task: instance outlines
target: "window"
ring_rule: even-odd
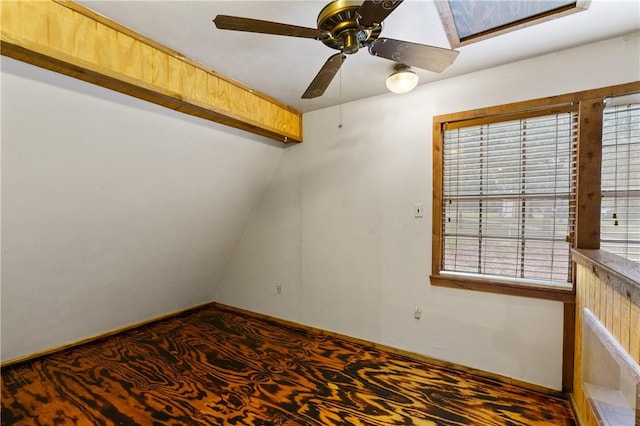
[[[442,273],[452,273],[474,277],[487,277],[534,284],[571,287],[570,241],[574,222],[575,154],[577,138],[577,114],[571,111],[520,118],[468,125],[466,121],[445,125],[443,152]]]
[[[601,206],[601,248],[640,263],[640,96],[635,95],[608,99],[603,114]]]
[[[433,181],[432,266],[430,280],[432,285],[572,302],[574,293],[571,256],[572,249],[602,249],[637,260],[640,249],[640,106],[638,101],[630,102],[621,95],[640,92],[640,81],[620,85],[437,116],[433,118]],[[614,101],[604,106],[605,99],[616,97]],[[618,266],[606,264],[616,271]]]

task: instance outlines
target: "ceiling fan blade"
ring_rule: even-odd
[[[360,16],[360,24],[366,27],[371,27],[381,23],[388,15],[392,13],[395,9],[404,0],[368,0],[363,2],[358,12]]]
[[[369,46],[369,51],[372,55],[384,58],[415,67],[439,73],[443,71],[453,63],[459,52],[455,50],[392,39],[384,38],[379,38]]]
[[[315,39],[319,39],[324,35],[324,31],[314,28],[302,27],[298,26],[267,21],[248,18],[230,16],[226,15],[217,15],[213,21],[218,29],[241,31],[268,34],[299,37]]]
[[[325,63],[305,92],[302,96],[302,99],[310,99],[318,97],[322,95],[330,84],[335,75],[340,68],[346,56],[340,52],[331,56]]]

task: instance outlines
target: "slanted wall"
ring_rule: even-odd
[[[212,300],[214,290],[255,206],[260,199],[285,146],[265,138],[180,113],[5,57],[2,58],[2,280],[1,287],[2,361],[6,361]]]

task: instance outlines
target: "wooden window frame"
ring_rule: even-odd
[[[497,116],[490,116],[477,119],[471,119],[454,122],[450,122],[444,123],[442,127],[443,131],[454,131],[457,129],[464,129],[495,124],[502,124],[506,125],[507,122],[519,122],[539,119],[540,117],[550,120],[550,117],[569,114],[573,117],[572,121],[575,125],[568,124],[576,130],[571,141],[571,146],[576,142],[577,134],[577,112],[573,103],[567,103],[562,105],[552,106],[548,108],[538,108],[524,112],[519,111],[512,114],[501,114]],[[535,278],[529,277],[519,279],[515,277],[511,278],[507,276],[496,276],[495,281],[508,285],[522,286],[524,282],[530,282],[529,286],[533,289],[537,289],[541,287],[553,290],[566,291],[571,285],[570,275],[565,283],[544,283],[539,279],[540,282],[534,284]],[[466,274],[467,276],[463,278],[475,281],[476,278],[483,281],[491,278],[480,273],[469,272],[469,276],[465,272],[455,269],[446,272],[447,277],[455,280]],[[529,193],[524,194],[519,194],[518,202],[525,200],[529,202],[535,194]],[[488,202],[495,200],[490,193],[483,198],[478,194],[478,200],[482,199]],[[567,267],[566,272],[570,274],[569,270],[570,260],[567,258]],[[483,233],[483,237],[491,239],[493,235]],[[574,199],[573,194],[566,201],[570,203]],[[443,217],[444,207],[440,217],[441,223],[444,223]],[[491,254],[485,254],[482,259],[491,257]],[[566,249],[567,256],[569,256],[570,249]],[[441,264],[445,263],[444,259],[440,259]],[[486,132],[490,133],[493,131],[489,128]],[[570,157],[575,158],[575,152]],[[572,229],[573,221],[569,224]],[[447,225],[440,225],[446,229]],[[487,151],[487,157],[491,156]],[[443,156],[445,155],[444,150],[442,150]],[[529,253],[528,249],[523,252]],[[443,192],[445,185],[443,181]],[[574,213],[567,213],[572,216]],[[451,199],[447,202],[451,203]]]
[[[577,159],[575,227],[572,247],[580,249],[598,249],[600,242],[600,177],[602,114],[604,99],[610,96],[616,96],[640,90],[640,80],[631,83],[543,98],[437,116],[433,118],[433,199],[432,222],[432,258],[431,285],[543,299],[573,303],[575,295],[575,279],[570,288],[558,288],[525,284],[516,282],[441,274],[443,235],[442,237],[443,147],[444,129],[446,124],[472,120],[485,121],[491,120],[502,121],[517,116],[535,115],[541,111],[554,111],[564,109],[568,105],[574,105],[578,112],[578,136]]]

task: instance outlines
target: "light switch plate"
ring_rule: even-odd
[[[414,217],[417,218],[422,218],[423,216],[423,204],[421,203],[418,203],[414,204]]]

